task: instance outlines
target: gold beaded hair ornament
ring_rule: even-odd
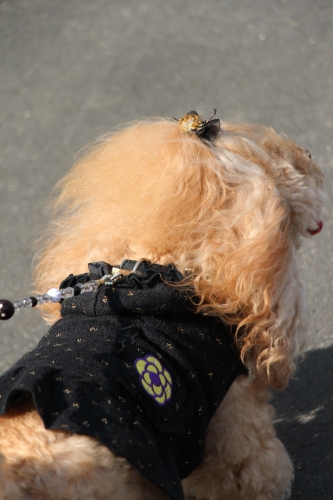
[[[211,140],[215,138],[220,130],[220,119],[212,119],[216,114],[217,109],[214,109],[214,112],[208,120],[202,120],[196,111],[191,111],[179,119],[175,119],[182,129],[186,132],[190,132],[194,133],[201,138]]]

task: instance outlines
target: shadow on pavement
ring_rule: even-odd
[[[333,456],[333,346],[326,349],[307,352],[305,358],[299,365],[295,379],[291,381],[286,391],[274,394],[272,401],[276,409],[276,431],[291,455],[295,468],[295,478],[291,500],[328,500],[333,498],[333,472],[332,468]]]

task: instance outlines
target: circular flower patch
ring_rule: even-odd
[[[172,383],[172,379],[169,372],[164,368],[156,357],[152,355],[147,355],[143,358],[137,358],[135,361],[135,367],[140,376],[140,382],[145,390],[159,405],[163,405],[171,399],[172,391],[171,392]]]

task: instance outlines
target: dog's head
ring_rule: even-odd
[[[287,138],[277,135],[273,129],[268,129],[260,125],[246,126],[236,128],[230,125],[231,130],[245,140],[253,140],[269,156],[269,168],[266,173],[273,177],[274,183],[291,210],[290,218],[292,225],[294,239],[299,243],[299,236],[310,237],[320,232],[322,228],[322,222],[320,218],[321,210],[324,201],[323,182],[323,175],[318,167],[312,160],[311,152],[301,148]]]
[[[274,387],[284,386],[294,368],[293,361],[296,345],[296,331],[303,326],[302,278],[294,255],[302,236],[309,236],[321,229],[320,209],[323,203],[323,176],[306,151],[264,127],[223,124],[221,132],[211,142],[183,129],[176,123],[164,120],[137,123],[102,140],[76,164],[59,185],[60,193],[53,206],[59,214],[53,226],[36,272],[38,286],[44,289],[59,283],[70,272],[76,274],[87,271],[87,262],[102,260],[116,264],[126,258],[137,259],[144,257],[158,263],[173,263],[183,272],[190,270],[190,281],[199,299],[198,309],[206,314],[217,315],[233,326],[242,358],[252,373]]]

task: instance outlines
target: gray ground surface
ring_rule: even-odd
[[[45,207],[53,186],[70,167],[75,153],[88,142],[122,122],[152,115],[179,116],[193,108],[207,117],[215,106],[221,119],[261,122],[270,125],[310,150],[326,174],[326,187],[329,200],[325,211],[323,232],[304,245],[301,257],[308,290],[310,316],[307,355],[298,372],[298,377],[285,392],[274,396],[277,413],[277,430],[292,455],[296,468],[296,477],[292,500],[333,499],[333,404],[332,373],[333,345],[331,327],[333,312],[332,294],[333,254],[332,236],[333,162],[333,34],[333,4],[332,0],[82,0],[12,0],[6,2],[0,1],[0,84],[1,88],[0,181],[0,296],[14,300],[25,297],[32,288],[30,274],[36,239],[46,225],[49,217]],[[20,355],[35,344],[46,330],[36,311],[27,311],[1,325],[1,352],[0,369],[5,369]]]

